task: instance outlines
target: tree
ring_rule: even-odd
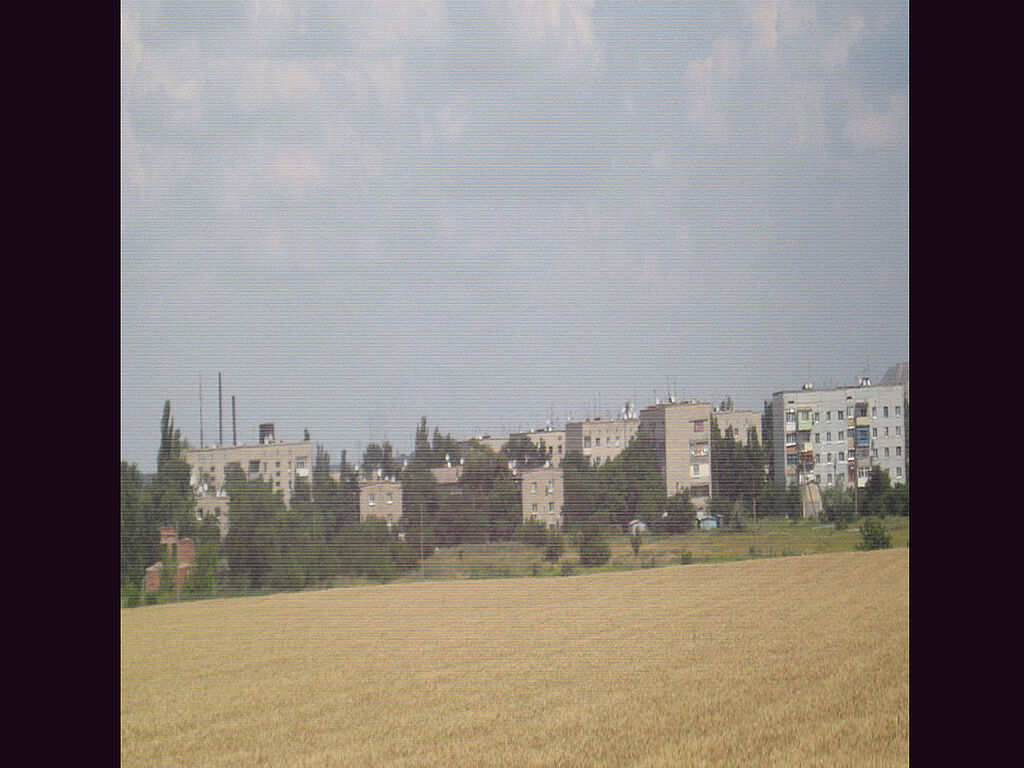
[[[397,476],[398,465],[392,453],[392,445],[386,441],[382,444],[370,443],[364,451],[361,468],[365,476],[374,475],[379,469],[383,477]]]
[[[195,497],[190,485],[190,467],[182,457],[182,451],[185,445],[171,418],[171,405],[169,399],[165,403],[161,424],[161,437],[157,463],[157,472],[152,485],[152,514],[158,525],[168,524],[177,526],[179,537],[191,536],[196,526],[196,520],[192,513],[195,506]]]
[[[673,534],[679,534],[691,531],[696,527],[697,522],[695,509],[690,499],[688,491],[682,491],[669,498],[666,505],[666,531]]]
[[[158,527],[150,519],[148,489],[136,465],[121,461],[120,466],[120,580],[121,590],[131,595],[139,592],[142,588],[145,568],[158,559],[160,555]]]
[[[634,532],[630,538],[630,544],[636,558],[641,547],[642,541],[641,536],[639,532]]]
[[[863,491],[862,499],[859,506],[861,515],[876,516],[885,516],[888,511],[888,497],[892,488],[890,476],[887,471],[878,466],[874,465]]]
[[[862,542],[859,548],[863,550],[872,550],[886,548],[890,548],[890,537],[881,520],[875,517],[866,517],[861,524]]]
[[[597,526],[589,523],[583,530],[579,537],[577,545],[580,565],[596,567],[606,564],[611,556],[610,547],[605,541]]]

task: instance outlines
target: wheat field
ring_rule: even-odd
[[[909,763],[909,549],[893,549],[669,567],[558,578],[407,583],[145,607],[120,612],[120,729],[122,766],[496,766],[905,765]]]

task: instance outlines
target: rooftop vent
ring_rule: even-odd
[[[871,381],[869,377],[861,377],[859,385],[862,387],[871,387]]]
[[[809,381],[805,383],[804,382],[802,389],[806,391],[814,390],[813,389],[814,385],[813,382]]]

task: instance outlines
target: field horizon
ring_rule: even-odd
[[[371,765],[646,766],[747,764],[800,765],[909,764],[909,549],[889,549],[590,573],[567,579],[479,579],[412,581],[140,607],[121,610],[121,765]]]

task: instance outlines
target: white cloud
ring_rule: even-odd
[[[305,197],[320,183],[323,176],[322,166],[308,149],[285,148],[277,152],[271,162],[271,167],[275,180],[293,197]]]
[[[594,4],[592,0],[508,0],[507,9],[510,30],[516,40],[517,48],[547,53],[554,51],[561,62],[595,66],[600,61],[601,51],[595,36],[592,15]]]
[[[847,122],[846,130],[848,139],[855,148],[862,150],[879,149],[896,145],[903,137],[909,121],[906,96],[901,93],[890,95],[887,106],[880,111],[866,107],[862,107],[853,112]]]

